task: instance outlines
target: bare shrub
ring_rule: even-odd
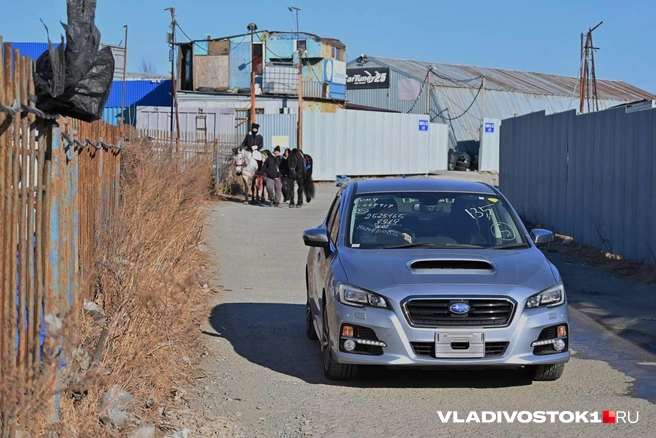
[[[60,428],[71,427],[81,436],[110,436],[114,431],[99,421],[99,407],[106,390],[115,384],[129,392],[135,400],[135,415],[145,424],[159,424],[159,407],[171,401],[177,390],[186,384],[200,355],[194,353],[200,349],[198,310],[203,303],[199,282],[205,267],[205,257],[199,246],[209,192],[211,173],[211,163],[201,160],[186,161],[184,167],[175,159],[153,152],[145,141],[126,149],[121,161],[121,200],[117,215],[105,227],[99,239],[101,257],[100,278],[94,301],[105,310],[107,324],[98,327],[87,315],[77,331],[75,345],[93,359],[90,369],[85,371],[77,363],[70,367],[66,374],[67,392],[62,401]]]

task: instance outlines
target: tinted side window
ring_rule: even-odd
[[[336,202],[331,220],[328,225],[329,227],[330,238],[335,245],[337,244],[338,234],[339,228],[340,216],[339,212],[341,204],[341,198]]]
[[[336,207],[341,195],[337,194],[333,200],[327,214],[326,219],[326,226],[329,230],[330,228],[332,219],[334,218]]]

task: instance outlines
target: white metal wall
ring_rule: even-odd
[[[448,125],[428,123],[428,117],[424,115],[402,114],[349,110],[341,110],[335,113],[305,112],[303,116],[303,151],[311,155],[314,161],[313,179],[318,180],[333,180],[339,175],[358,176],[371,176],[411,174],[424,174],[438,170],[446,170],[448,157]],[[419,129],[427,124],[427,130]]]
[[[201,113],[197,108],[189,108],[187,109],[179,109],[179,113],[181,132],[195,132],[204,129],[209,133],[220,134],[226,134],[225,125],[219,121],[226,114],[234,120],[235,116],[235,111],[231,108],[210,108],[205,110]],[[138,107],[137,112],[137,120],[136,125],[138,129],[144,129],[164,131],[170,131],[171,118],[170,107]],[[198,117],[204,115],[204,121]]]
[[[484,118],[480,131],[479,171],[486,172],[499,172],[499,152],[500,130],[501,120],[492,118]]]
[[[500,149],[500,187],[521,214],[530,220],[589,245],[632,259],[656,262],[656,229],[650,219],[656,215],[656,174],[652,173],[656,165],[656,109],[626,113],[624,107],[577,116],[574,111],[545,116],[544,111],[502,121]]]

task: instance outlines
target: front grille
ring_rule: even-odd
[[[411,345],[416,355],[422,356],[426,356],[435,357],[435,342],[412,342]],[[485,357],[500,356],[504,354],[506,350],[509,343],[507,342],[485,342]]]
[[[407,319],[411,325],[427,327],[452,326],[505,326],[509,324],[512,317],[514,306],[512,302],[506,299],[493,299],[415,299],[408,301],[405,305]],[[453,314],[448,308],[455,303],[467,303],[470,307],[469,312],[463,315]]]

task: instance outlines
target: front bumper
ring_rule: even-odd
[[[567,363],[570,358],[569,348],[559,353],[535,354],[536,350],[530,345],[539,339],[544,339],[545,329],[567,323],[569,333],[569,316],[566,304],[553,308],[544,308],[522,311],[523,307],[517,310],[509,326],[497,328],[461,327],[417,328],[410,325],[399,307],[393,305],[393,310],[366,307],[358,308],[345,305],[338,301],[334,301],[328,308],[328,316],[331,338],[331,346],[335,359],[340,363],[351,364],[397,366],[474,368],[479,367],[513,367],[533,365]],[[435,358],[435,340],[437,332],[444,333],[461,333],[465,335],[481,332],[484,336],[486,355],[480,358]],[[341,347],[341,326],[348,324],[373,330],[378,340],[384,342],[381,354],[366,354],[345,352]]]

